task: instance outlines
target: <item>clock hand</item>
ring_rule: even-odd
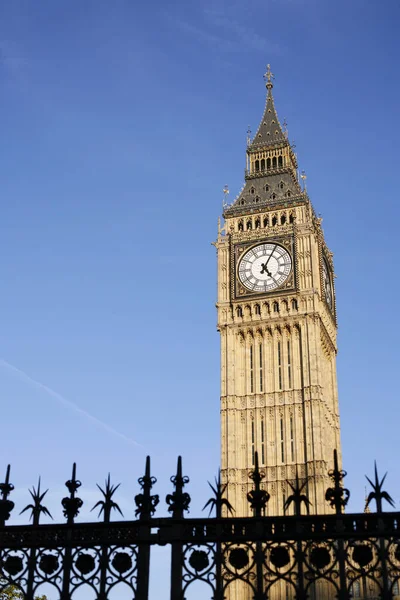
[[[273,253],[275,250],[277,246],[276,244],[270,255],[266,263],[266,267],[267,266],[271,258]]]
[[[262,270],[261,268],[260,274],[263,274],[265,271],[269,277],[272,277],[272,275],[268,269],[267,268],[267,263],[261,263]]]

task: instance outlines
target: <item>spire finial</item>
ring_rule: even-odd
[[[264,79],[266,82],[266,86],[268,90],[271,90],[273,87],[272,79],[274,79],[274,75],[271,71],[270,64],[268,64],[266,73],[264,75]]]
[[[303,191],[306,192],[307,190],[306,182],[307,176],[304,170],[301,173],[300,178],[302,179],[303,183]]]

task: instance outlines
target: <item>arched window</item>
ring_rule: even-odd
[[[255,222],[255,229],[259,229],[260,227],[260,220],[257,218]]]
[[[267,158],[267,170],[271,168],[271,159],[269,158]]]
[[[283,225],[286,223],[286,217],[284,213],[281,217],[280,221],[282,226]]]
[[[268,219],[266,216],[263,221],[263,225],[264,227],[268,227],[269,223]]]
[[[273,312],[278,313],[279,313],[279,306],[278,302],[275,301],[273,304]]]
[[[284,188],[284,184],[282,180],[279,184],[280,189],[283,189]]]
[[[250,346],[249,353],[250,381],[250,392],[253,393],[254,391],[254,364],[255,360],[254,353],[254,346],[252,343]]]
[[[259,169],[259,160],[256,160],[255,163],[255,171],[257,171],[258,173]]]
[[[246,226],[247,230],[251,230],[252,228],[252,224],[250,220],[248,221]]]
[[[268,184],[266,184],[265,187],[265,191],[268,192],[269,190],[270,189]]]
[[[238,225],[238,231],[243,231],[243,223],[241,220]]]
[[[258,304],[256,304],[254,308],[255,312],[256,315],[260,315],[261,313],[260,309],[260,305]]]
[[[271,199],[275,200],[276,198],[276,194],[274,193],[271,195]]]
[[[261,162],[261,170],[264,171],[265,169],[265,159],[262,159]]]
[[[251,464],[254,465],[255,463],[255,429],[254,418],[252,418],[251,423]]]
[[[298,308],[297,300],[296,299],[292,299],[291,304],[291,306],[293,310],[297,310]]]
[[[237,317],[242,317],[242,309],[239,305],[236,310],[236,313]]]
[[[288,311],[288,304],[286,300],[283,300],[282,305],[284,310],[287,311]]]
[[[273,168],[276,168],[277,166],[277,159],[278,158],[274,157],[273,156],[272,163]]]
[[[252,195],[253,194],[255,193],[255,189],[253,186],[250,191]]]
[[[291,224],[294,223],[294,216],[292,212],[289,217],[289,221]]]
[[[272,226],[276,226],[277,224],[277,218],[275,215],[272,219]]]
[[[282,156],[279,156],[278,159],[278,163],[279,167],[282,167],[283,165],[283,161]]]
[[[291,195],[291,193],[289,189],[286,194],[287,197],[289,198]]]

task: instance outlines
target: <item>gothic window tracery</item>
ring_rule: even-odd
[[[265,446],[265,426],[264,419],[262,416],[261,421],[261,464],[265,464],[266,463]]]
[[[250,372],[249,370],[250,376],[250,392],[253,393],[254,391],[254,345],[252,342],[249,349],[249,362]]]
[[[285,457],[284,438],[284,420],[282,416],[280,419],[280,442],[281,458],[281,462],[284,463],[285,461]]]
[[[254,418],[252,415],[251,422],[251,463],[254,467],[255,461],[255,429]]]
[[[290,439],[291,455],[291,459],[293,463],[295,459],[294,454],[294,424],[293,415],[291,415],[290,418]]]

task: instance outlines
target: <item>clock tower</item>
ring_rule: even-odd
[[[271,497],[266,510],[269,515],[282,515],[297,474],[311,503],[310,511],[314,513],[331,512],[324,493],[329,486],[328,472],[333,466],[333,450],[337,449],[340,461],[340,435],[336,376],[337,328],[332,255],[325,242],[320,219],[316,215],[304,185],[299,184],[297,159],[285,130],[281,127],[274,104],[272,76],[269,66],[266,76],[267,97],[264,114],[254,139],[247,141],[245,184],[233,204],[224,206],[224,227],[220,227],[216,244],[218,261],[218,328],[221,338],[221,457],[222,479],[228,485],[226,493],[238,516],[248,516],[250,511],[246,496],[252,485],[249,475],[254,467],[256,451],[265,477],[265,485]]]

